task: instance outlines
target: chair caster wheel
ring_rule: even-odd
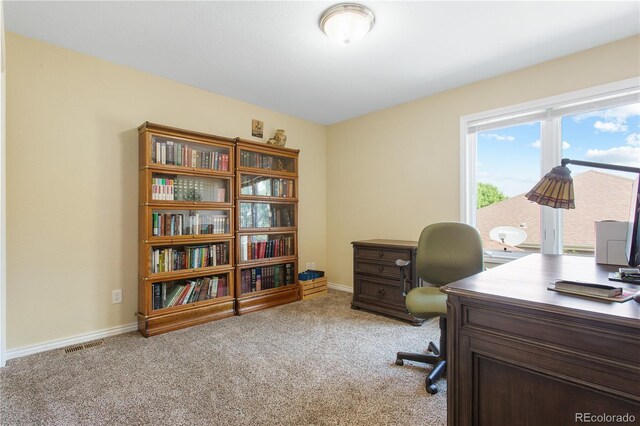
[[[401,366],[405,365],[404,364],[404,363],[402,359],[396,359],[395,364]]]
[[[427,393],[431,394],[432,395],[436,394],[438,391],[437,387],[435,385],[431,385],[426,387]]]

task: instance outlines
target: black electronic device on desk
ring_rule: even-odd
[[[609,274],[609,280],[632,284],[640,285],[640,269],[636,268],[619,268],[619,272],[614,272]],[[632,297],[634,301],[640,303],[640,291],[637,291]]]
[[[609,281],[615,281],[636,284],[640,285],[640,269],[636,268],[620,268],[618,272],[613,272],[609,274]]]

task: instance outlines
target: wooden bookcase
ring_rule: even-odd
[[[234,315],[235,293],[234,257],[235,253],[234,234],[235,142],[231,139],[178,129],[146,122],[139,127],[139,250],[138,321],[139,329],[145,337]]]
[[[237,139],[236,146],[236,310],[239,315],[245,313],[299,300],[300,296],[297,274],[298,254],[297,226],[298,176],[298,150],[279,147]]]

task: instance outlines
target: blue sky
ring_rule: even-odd
[[[622,164],[640,168],[640,103],[604,110],[564,117],[562,123],[563,158],[567,158],[612,164]],[[499,129],[491,130],[479,133],[477,139],[477,181],[494,184],[506,195],[511,196],[525,193],[540,179],[540,122]],[[583,172],[588,168],[570,165],[573,175]]]

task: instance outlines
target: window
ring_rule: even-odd
[[[476,225],[483,238],[483,245],[486,250],[516,251],[539,250],[540,244],[539,234],[540,210],[532,206],[523,196],[539,179],[541,132],[542,122],[534,122],[483,131],[474,134],[477,152],[476,169]],[[513,227],[510,237],[491,234],[491,231],[499,227]]]
[[[560,163],[561,158],[567,158],[612,164],[622,164],[637,167],[640,163],[640,88],[637,78],[516,106],[461,118],[461,192],[462,220],[479,228],[487,254],[515,256],[529,252],[593,254],[595,245],[594,222],[598,220],[628,220],[634,174],[570,165],[576,194],[576,210],[557,210],[531,203],[523,196],[543,175]]]
[[[612,164],[617,164],[635,167],[640,167],[640,102],[617,107],[602,109],[561,117],[560,128],[562,144],[562,157]],[[613,171],[573,165],[569,165],[574,179],[574,187],[576,194],[576,208],[563,212],[562,229],[563,253],[592,254],[595,246],[595,233],[594,222],[603,219],[609,220],[628,221],[631,207],[633,182],[638,174]]]

